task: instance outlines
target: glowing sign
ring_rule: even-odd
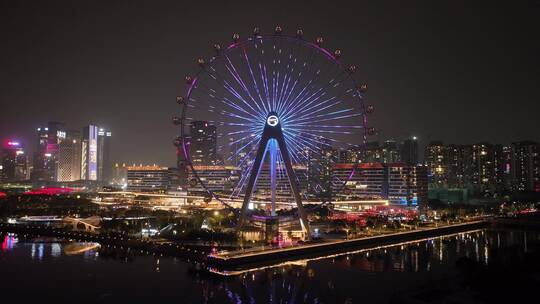
[[[65,139],[66,137],[66,132],[64,131],[57,131],[57,137],[61,139]]]
[[[11,141],[10,140],[7,144],[10,146],[19,146],[20,144],[19,142]]]
[[[267,124],[273,127],[277,125],[279,122],[279,120],[277,116],[273,115],[272,115],[267,118]]]

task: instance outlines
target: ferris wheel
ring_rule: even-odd
[[[232,42],[228,46],[214,45],[214,56],[196,59],[200,69],[196,75],[185,77],[187,88],[185,95],[176,97],[181,109],[180,116],[174,117],[174,123],[180,127],[180,135],[176,141],[178,147],[185,155],[193,182],[202,186],[209,196],[219,199],[243,199],[241,226],[250,200],[254,198],[265,199],[272,202],[272,215],[275,215],[276,202],[283,201],[296,202],[303,226],[307,226],[301,200],[324,198],[341,191],[356,169],[356,165],[344,167],[339,175],[331,173],[336,163],[358,164],[367,136],[375,131],[367,126],[367,115],[373,111],[373,107],[364,104],[364,95],[368,86],[356,82],[353,76],[357,70],[356,66],[342,63],[342,50],[331,51],[323,47],[323,38],[319,37],[312,41],[305,39],[302,30],[297,30],[294,35],[286,35],[278,25],[272,34],[263,34],[256,27],[251,35],[242,40],[238,34],[232,35]],[[237,172],[236,179],[230,183],[230,188],[217,190],[209,184],[210,179],[203,165],[221,165]],[[211,152],[201,158],[194,159],[193,139],[198,135],[193,133],[201,123],[212,128],[206,130]]]

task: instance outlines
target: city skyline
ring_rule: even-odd
[[[144,0],[72,1],[9,0],[0,2],[0,269],[6,302],[71,301],[79,299],[102,303],[143,302],[216,303],[466,303],[526,302],[533,298],[540,281],[540,106],[536,93],[540,78],[539,58],[540,1],[513,3],[455,1],[321,1],[212,1]]]
[[[112,160],[130,163],[151,163],[163,160],[164,165],[175,164],[174,146],[168,145],[177,134],[168,121],[177,112],[173,97],[184,92],[183,76],[197,72],[195,58],[211,54],[211,42],[228,43],[233,32],[239,32],[242,38],[251,33],[246,24],[260,27],[262,32],[271,32],[276,24],[281,25],[285,32],[294,32],[301,23],[307,37],[314,38],[322,34],[327,47],[344,49],[343,61],[358,65],[360,78],[371,86],[367,102],[375,105],[375,112],[367,122],[380,131],[380,140],[390,138],[403,139],[412,135],[418,136],[422,148],[431,140],[467,144],[487,141],[502,144],[524,140],[540,141],[534,116],[529,114],[540,111],[531,96],[538,79],[531,69],[539,43],[535,40],[526,40],[537,26],[532,11],[524,7],[480,7],[464,10],[464,4],[435,4],[412,10],[386,4],[363,3],[330,7],[320,3],[310,4],[312,14],[302,20],[295,19],[297,11],[303,10],[306,3],[290,4],[291,11],[280,9],[280,4],[262,4],[252,10],[273,12],[273,14],[245,14],[245,5],[228,3],[215,4],[221,9],[209,11],[208,24],[194,23],[201,9],[197,4],[178,4],[163,2],[151,12],[131,4],[82,4],[73,6],[58,2],[42,7],[38,4],[23,6],[4,4],[3,12],[10,12],[2,21],[3,27],[13,29],[2,33],[3,44],[12,46],[1,51],[3,69],[0,76],[7,89],[2,91],[0,97],[5,118],[0,121],[0,137],[32,142],[32,131],[43,121],[62,121],[71,126],[83,126],[88,120],[115,131],[116,142],[112,149]],[[324,20],[328,10],[344,17],[334,20]],[[148,26],[138,27],[136,19],[146,19]],[[459,18],[459,24],[445,22]],[[96,16],[101,20],[99,26],[93,21]],[[15,104],[25,104],[24,111],[19,108]],[[137,145],[140,139],[150,144]],[[212,34],[200,35],[200,29]],[[128,13],[115,17],[119,11]],[[241,21],[229,16],[241,16]],[[32,48],[31,41],[39,48]]]

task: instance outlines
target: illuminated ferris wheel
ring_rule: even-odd
[[[294,36],[285,35],[280,27],[276,27],[273,34],[261,34],[259,29],[255,28],[252,35],[241,40],[238,34],[233,35],[231,44],[227,46],[214,45],[215,54],[208,59],[200,58],[196,61],[201,70],[194,76],[186,76],[187,90],[185,95],[177,97],[177,102],[181,107],[181,115],[172,119],[180,128],[180,135],[176,143],[185,155],[189,169],[196,183],[200,184],[209,195],[218,199],[243,199],[241,226],[250,201],[255,198],[271,201],[273,216],[277,200],[295,202],[302,220],[302,225],[306,222],[301,200],[322,198],[341,190],[356,168],[348,166],[349,174],[331,175],[333,166],[339,162],[357,163],[367,136],[375,131],[367,126],[366,115],[373,111],[373,107],[364,105],[363,96],[367,89],[367,85],[359,84],[352,78],[357,69],[355,65],[342,64],[342,50],[329,51],[323,47],[323,38],[319,37],[312,42],[303,38],[303,30],[297,30]],[[237,177],[227,190],[217,191],[209,183],[208,173],[194,160],[191,140],[197,135],[192,133],[194,126],[201,123],[212,126],[215,138],[215,150],[211,159],[206,159],[206,164],[224,166],[238,172]]]

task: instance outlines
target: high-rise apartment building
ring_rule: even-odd
[[[447,177],[448,176],[446,164],[447,164],[445,157],[445,148],[442,141],[432,141],[427,145],[425,152],[425,162],[427,166],[428,170],[429,182],[433,187],[439,187],[446,186],[448,182]]]
[[[401,156],[399,144],[394,140],[388,140],[383,143],[382,148],[382,162],[387,163],[391,163],[400,162],[401,160]]]
[[[193,165],[215,165],[217,161],[217,140],[216,127],[205,121],[192,121],[190,127],[189,152],[191,161]]]
[[[510,168],[513,187],[515,190],[524,191],[533,191],[540,192],[540,145],[536,142],[530,141],[512,142],[512,151],[511,168]]]

